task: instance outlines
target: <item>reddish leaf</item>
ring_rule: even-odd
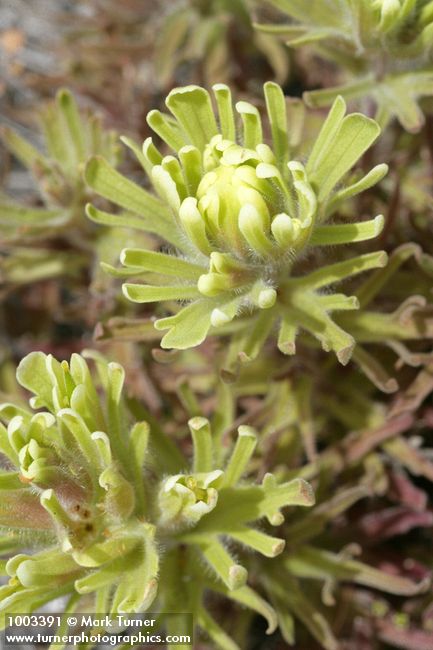
[[[359,523],[361,530],[370,538],[381,539],[385,539],[404,534],[417,527],[428,527],[433,525],[433,512],[428,511],[424,512],[417,512],[406,507],[394,507],[371,513],[363,517]]]
[[[407,475],[401,471],[389,471],[389,478],[390,484],[388,496],[399,503],[417,511],[421,512],[426,509],[428,501],[428,496],[424,491],[414,485]]]

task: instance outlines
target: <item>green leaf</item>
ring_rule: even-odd
[[[230,356],[245,362],[251,361],[257,358],[273,326],[275,313],[272,309],[262,309],[256,316],[248,327],[237,337],[233,340],[230,351]]]
[[[374,385],[384,392],[390,394],[396,392],[398,389],[398,384],[395,378],[391,377],[376,357],[371,354],[361,346],[358,344],[355,349],[353,355],[353,359],[358,365],[366,376],[370,379]]]
[[[358,181],[336,192],[327,206],[327,215],[331,214],[337,210],[339,205],[348,199],[372,187],[382,180],[388,172],[388,165],[384,164],[379,164],[372,169],[371,171]]]
[[[280,554],[284,550],[285,540],[270,536],[258,530],[245,527],[245,529],[230,533],[230,537],[243,544],[250,547],[256,551],[267,557],[273,558]]]
[[[141,303],[156,302],[170,300],[179,300],[199,298],[201,295],[195,285],[191,286],[157,286],[126,283],[122,285],[122,289],[124,296],[133,302]]]
[[[416,6],[417,0],[403,0],[402,6],[400,10],[400,21],[402,21],[406,19],[414,9]]]
[[[238,589],[245,585],[248,575],[246,569],[240,565],[235,563],[230,555],[219,541],[214,541],[206,544],[200,543],[199,545],[204,557],[216,574],[223,582],[227,586],[230,591]]]
[[[73,614],[77,609],[81,599],[80,595],[75,593],[70,597],[65,606],[64,611],[65,616],[63,616],[60,624],[56,630],[56,636],[61,638],[63,637],[67,638],[69,630],[68,617],[69,614]],[[50,645],[47,650],[64,650],[68,641],[58,643],[57,641],[53,641]],[[101,610],[99,609],[96,611],[101,612]]]
[[[75,526],[75,520],[71,518],[69,514],[60,502],[55,493],[51,488],[43,491],[40,497],[40,503],[44,509],[48,512],[57,527],[64,532],[74,530]]]
[[[222,650],[240,650],[239,646],[233,641],[210,615],[205,609],[204,607],[200,607],[197,616],[197,623],[216,645],[216,646]]]
[[[417,594],[422,593],[428,589],[428,580],[423,580],[417,584],[405,577],[390,574],[353,559],[309,546],[303,545],[300,549],[286,557],[283,561],[285,566],[291,574],[301,577],[323,580],[337,580],[348,581],[397,595],[413,596]]]
[[[354,296],[347,296],[344,294],[329,294],[327,295],[319,296],[318,299],[321,306],[327,311],[339,311],[354,310],[359,309],[359,303],[358,299]]]
[[[189,144],[188,139],[179,126],[175,119],[170,116],[163,113],[158,110],[152,110],[147,115],[146,120],[148,124],[159,137],[171,147],[174,151],[178,151],[183,147]]]
[[[420,255],[419,259],[417,260],[420,267],[429,277],[433,277],[433,257],[425,253],[421,254],[423,255]]]
[[[163,87],[170,83],[179,62],[180,55],[179,51],[188,35],[188,31],[191,26],[192,20],[194,16],[190,7],[184,8],[183,7],[168,15],[164,22],[162,30],[158,36],[154,55],[157,62],[157,81],[160,86]]]
[[[325,310],[315,294],[302,291],[296,291],[292,297],[292,305],[291,310],[297,323],[310,332],[322,343],[323,349],[327,351],[333,350],[336,354],[341,364],[346,365],[350,359],[355,345],[355,341],[353,337],[333,321]]]
[[[304,286],[314,290],[340,281],[370,269],[385,266],[388,259],[387,254],[383,251],[376,251],[378,252],[369,253],[347,260],[323,267],[303,277],[297,278],[295,281],[298,286]]]
[[[27,168],[32,169],[36,163],[46,164],[45,160],[41,153],[26,140],[17,133],[11,129],[5,127],[0,130],[1,139],[10,152],[14,154],[19,161]]]
[[[22,359],[17,369],[17,379],[18,383],[39,398],[41,405],[44,404],[49,410],[53,410],[53,402],[52,397],[53,383],[47,369],[47,356],[41,352],[36,351],[30,353]]]
[[[147,166],[151,169],[155,165],[161,164],[163,157],[159,150],[156,147],[153,142],[151,137],[149,137],[144,140],[142,147],[142,152],[147,162]],[[127,142],[131,142],[129,138]]]
[[[40,557],[37,555],[33,558],[29,557],[20,563],[16,571],[16,576],[24,587],[35,587],[40,586],[41,582],[48,582],[49,578],[54,577],[59,577],[63,578],[64,574],[76,572],[81,569],[75,562],[71,556],[67,555],[60,551],[51,551]]]
[[[339,86],[304,93],[304,99],[308,106],[319,107],[329,105],[338,94],[348,100],[361,98],[370,95],[374,98],[379,107],[377,115],[382,125],[386,125],[392,115],[395,115],[405,129],[414,133],[419,131],[425,120],[423,113],[417,102],[417,98],[432,95],[432,75],[430,71],[426,72],[422,70],[386,76],[379,84],[374,75],[370,75],[358,81]]]
[[[232,100],[230,88],[224,84],[215,84],[212,88],[217,102],[219,119],[220,130],[223,138],[235,142],[236,140],[236,131]]]
[[[279,351],[286,355],[293,355],[296,351],[296,339],[299,329],[299,325],[292,320],[290,312],[285,314],[283,311],[277,344]]]
[[[118,317],[112,317],[105,322],[101,322],[97,327],[94,334],[95,340],[101,340],[116,339],[119,341],[145,341],[152,342],[160,340],[161,334],[155,331],[153,319],[148,318],[146,319]]]
[[[115,267],[109,264],[104,262],[100,262],[100,266],[103,271],[114,278],[118,278],[122,279],[145,275],[145,271],[141,268],[127,267],[129,268],[121,268]]]
[[[135,553],[117,558],[98,569],[75,581],[74,587],[77,592],[82,595],[94,592],[107,585],[117,582],[119,576],[135,567],[136,563]]]
[[[152,526],[146,524],[142,527],[148,534],[144,537],[145,545],[144,549],[140,549],[142,558],[140,563],[129,572],[124,575],[114,595],[112,604],[111,615],[128,612],[131,613],[140,613],[146,610],[152,603],[156,597],[158,584],[156,577],[158,573],[159,559],[153,540],[154,536],[154,531]],[[137,556],[136,550],[133,554]]]
[[[224,473],[223,486],[228,487],[236,485],[241,477],[247,470],[248,465],[257,444],[257,435],[254,429],[248,426],[240,426],[238,432],[238,437],[234,448]]]
[[[150,176],[152,165],[150,165],[147,157],[144,153],[143,149],[139,147],[139,146],[135,141],[130,138],[125,136],[121,136],[120,139],[122,143],[126,146],[133,152],[137,159],[140,163],[144,171]],[[160,161],[159,159],[158,165]]]
[[[159,418],[151,414],[148,410],[143,407],[143,402],[135,399],[129,399],[127,403],[130,410],[136,419],[147,421],[151,430],[151,434],[149,438],[150,457],[152,458],[152,463],[160,472],[175,474],[186,468],[186,460],[173,439],[168,436],[161,426]]]
[[[153,186],[158,194],[174,214],[178,214],[181,202],[181,198],[177,184],[170,173],[166,170],[162,164],[153,167],[152,169],[151,178]]]
[[[401,8],[400,0],[384,0],[381,4],[381,17],[380,21],[379,28],[384,34],[394,28],[399,21],[402,7]]]
[[[292,35],[289,33],[286,34],[287,40],[287,44],[291,47],[298,47],[304,45],[318,42],[324,40],[329,39],[335,36],[334,30],[327,28],[309,28],[304,33],[297,36],[294,29]]]
[[[47,603],[61,597],[69,594],[73,590],[73,586],[69,581],[66,584],[59,587],[49,588],[46,586],[38,588],[28,589],[16,586],[12,587],[7,586],[0,588],[0,614],[6,612],[9,614],[29,614],[37,610]],[[0,627],[4,627],[5,617],[1,616]],[[12,589],[12,594],[8,591]]]
[[[185,180],[185,175],[178,158],[174,156],[165,156],[162,160],[160,166],[155,166],[152,170],[152,178],[154,181],[154,176],[157,169],[162,168],[171,178],[175,185],[179,201],[176,201],[175,213],[178,212],[181,202],[189,195]],[[169,196],[164,192],[162,196],[163,200],[168,200]],[[186,148],[182,148],[184,152]]]
[[[113,227],[129,228],[141,230],[158,235],[165,240],[178,248],[182,249],[182,240],[175,224],[171,224],[164,219],[156,219],[151,216],[140,216],[125,212],[115,215],[98,209],[91,204],[87,204],[85,209],[87,217],[95,223]]]
[[[378,215],[375,219],[368,221],[351,224],[320,226],[316,227],[310,239],[311,245],[316,246],[345,244],[369,240],[375,238],[382,232],[384,225],[384,216]]]
[[[290,645],[294,645],[295,641],[295,623],[294,618],[283,602],[282,606],[274,593],[270,593],[270,598],[278,617],[278,628],[284,640]]]
[[[78,170],[76,155],[63,117],[56,104],[48,104],[41,113],[40,119],[46,145],[50,157],[58,163],[59,167],[75,178]]]
[[[86,465],[89,473],[93,477],[94,483],[98,481],[97,473],[99,468],[93,461],[98,458],[97,448],[94,440],[92,440],[91,433],[83,419],[78,413],[69,408],[66,408],[59,411],[57,415],[59,419],[67,428],[72,434],[81,452],[82,458]]]
[[[269,0],[270,3],[279,10],[300,21],[307,20],[312,23],[327,23],[331,20],[333,24],[335,23],[339,24],[341,20],[341,12],[346,3],[346,0],[311,0],[307,7],[302,0]],[[335,14],[330,13],[333,9]]]
[[[306,25],[282,24],[264,23],[253,23],[254,28],[264,33],[271,35],[277,36],[280,38],[288,41],[299,36],[304,34],[308,31],[309,27]]]
[[[41,208],[35,208],[14,204],[0,203],[0,223],[7,226],[17,229],[23,226],[40,228],[57,227],[66,223],[70,218],[70,214],[63,210],[49,210]]]
[[[169,329],[170,330],[163,338],[161,342],[161,347],[168,348],[185,349],[196,346],[203,342],[209,330],[211,323],[212,302],[208,300],[196,301],[180,310],[176,315],[156,321],[155,328],[159,330]]]
[[[184,377],[179,380],[176,389],[177,394],[187,414],[193,418],[201,415],[202,411],[200,404],[188,378]],[[160,350],[156,354],[161,360],[166,358],[167,353]],[[168,353],[169,357],[170,353]]]
[[[271,589],[275,590],[277,598],[289,608],[295,615],[307,628],[315,639],[327,650],[338,650],[339,644],[333,633],[330,625],[326,619],[320,611],[316,609],[310,598],[305,595],[297,582],[286,573],[284,580],[284,587],[274,579],[271,584]]]
[[[303,94],[303,98],[308,107],[317,108],[327,106],[333,102],[339,96],[342,98],[349,100],[364,96],[374,91],[377,87],[377,81],[374,75],[370,75],[358,81],[339,86],[331,87],[324,89],[313,91],[308,91]]]
[[[30,283],[49,278],[53,278],[65,275],[69,277],[78,276],[83,267],[88,267],[88,256],[84,254],[80,254],[76,251],[72,253],[41,248],[27,248],[14,246],[14,255],[0,259],[0,274],[3,282],[29,285]]]
[[[197,206],[197,199],[191,196],[184,200],[180,207],[179,214],[179,218],[185,231],[193,245],[205,256],[209,255],[212,250],[206,233],[206,227],[202,216]]]
[[[0,536],[0,552],[3,554],[13,554],[17,550],[17,546],[19,546],[19,542],[17,545],[17,540],[14,542],[13,538],[8,540],[8,538]],[[6,570],[7,560],[3,559],[0,562],[0,573],[2,576],[7,574]]]
[[[120,259],[121,263],[126,266],[141,268],[142,271],[147,271],[159,274],[194,280],[198,280],[198,278],[206,269],[206,267],[198,265],[181,258],[166,254],[140,249],[128,249],[121,250]]]
[[[338,515],[347,510],[355,503],[361,499],[369,496],[369,491],[364,485],[359,485],[352,488],[343,489],[330,499],[321,503],[305,515],[298,521],[288,526],[286,535],[292,545],[300,544],[319,535],[324,529],[328,521],[335,519]]]
[[[25,485],[21,482],[19,476],[20,476],[18,472],[6,472],[0,471],[0,490],[10,490],[25,489]]]
[[[277,617],[278,625],[279,630],[286,642],[291,645],[294,645],[295,641],[295,621],[293,616],[287,606],[285,595],[285,587],[282,586],[280,581],[272,579],[267,575],[263,581]]]
[[[233,591],[229,591],[219,586],[211,588],[223,593],[232,600],[233,600],[254,611],[264,617],[268,624],[268,627],[266,631],[267,634],[272,634],[277,629],[278,623],[276,613],[269,603],[261,597],[252,589],[247,585]]]
[[[273,149],[275,153],[280,170],[283,172],[284,168],[289,156],[289,141],[287,119],[286,100],[283,92],[281,88],[278,84],[272,82],[268,82],[264,84],[264,89],[267,111],[271,127],[273,145]]]
[[[198,416],[190,419],[188,423],[193,440],[194,453],[193,454],[193,473],[203,473],[212,471],[213,465],[213,445],[211,432],[209,422],[207,419]]]
[[[380,133],[380,127],[375,121],[360,114],[353,113],[344,118],[337,132],[333,134],[332,145],[316,166],[314,171],[309,177],[312,184],[318,189],[318,201],[324,201],[339,182],[378,137]]]
[[[85,160],[86,156],[86,136],[85,125],[81,117],[75,100],[72,94],[67,89],[61,89],[57,94],[56,101],[60,111],[63,116],[65,124],[69,133],[71,145],[74,148],[77,162],[81,162]]]
[[[418,257],[422,251],[416,243],[407,243],[398,247],[391,253],[387,265],[374,273],[362,284],[356,293],[360,306],[365,307],[370,303],[386,284],[404,262],[413,256]]]
[[[259,112],[257,108],[248,102],[241,101],[236,103],[236,110],[241,116],[243,127],[243,146],[249,149],[254,149],[263,142],[263,134],[261,120]]]
[[[309,507],[315,504],[315,497],[311,485],[302,479],[296,479],[283,483],[278,483],[273,474],[268,473],[263,477],[262,487],[264,494],[259,507],[260,512],[266,517],[272,525],[280,525],[283,521],[283,517],[280,511],[281,508],[289,506],[298,506]]]
[[[287,506],[302,506],[307,507],[314,504],[314,496],[311,486],[304,480],[298,479],[282,484],[277,484],[271,475],[266,475],[263,486],[245,486],[224,488],[219,490],[218,507],[203,518],[189,534],[191,536],[213,533],[224,533],[229,534],[243,528],[243,525],[256,521],[265,517],[270,518],[275,518],[275,523],[281,523],[283,519],[278,510]]]
[[[201,154],[197,148],[191,145],[189,145],[181,148],[178,153],[180,162],[181,162],[186,184],[187,192],[190,197],[195,197],[199,185],[203,174],[202,163],[202,158]]]
[[[290,68],[290,61],[288,52],[284,45],[266,33],[261,33],[257,32],[254,38],[255,45],[259,51],[263,53],[272,69],[274,73],[274,77],[277,82],[281,84],[285,84]]]
[[[166,104],[188,136],[191,143],[197,147],[202,152],[205,146],[218,132],[217,126],[210,99],[208,92],[204,89],[198,86],[186,86],[186,87],[175,89],[171,91],[166,100]]]
[[[417,98],[424,95],[430,96],[433,95],[433,76],[430,72],[428,77],[422,76],[415,73],[395,75],[387,77],[375,90],[375,95],[379,104],[384,104],[388,110],[396,116],[403,128],[412,133],[417,133],[422,127],[425,122],[424,114],[417,102]]]
[[[102,196],[123,208],[148,218],[163,221],[169,220],[170,214],[162,202],[115,170],[106,160],[99,156],[95,156],[90,159],[85,168],[85,179],[90,187]]]
[[[8,423],[17,415],[22,417],[23,421],[27,423],[29,422],[32,416],[32,412],[17,405],[9,402],[5,402],[0,405],[0,418],[3,422]]]
[[[313,148],[309,156],[306,170],[308,175],[314,175],[317,171],[333,145],[336,135],[339,130],[346,111],[346,103],[342,97],[337,97],[334,102],[332,107],[317,137]]]

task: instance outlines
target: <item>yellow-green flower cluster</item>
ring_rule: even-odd
[[[380,164],[363,177],[347,181],[347,173],[379,135],[380,130],[376,122],[360,114],[347,115],[344,99],[336,100],[305,163],[292,158],[285,98],[279,86],[271,82],[264,86],[268,122],[263,124],[258,108],[241,100],[234,111],[229,87],[219,84],[213,87],[216,114],[209,93],[197,86],[174,89],[166,99],[170,115],[153,110],[148,116],[148,124],[174,152],[163,156],[149,137],[141,149],[127,139],[149,176],[157,196],[152,195],[116,172],[101,158],[93,158],[86,167],[86,178],[89,186],[128,211],[115,216],[88,206],[88,217],[100,223],[132,226],[157,233],[175,249],[170,254],[138,249],[124,249],[120,259],[125,269],[110,271],[123,277],[137,276],[142,283],[124,283],[123,291],[129,299],[140,303],[178,300],[190,303],[171,316],[156,321],[155,327],[169,330],[162,340],[162,346],[168,348],[187,348],[202,343],[212,326],[216,331],[241,315],[239,324],[246,337],[241,351],[247,359],[255,356],[274,325],[278,324],[280,350],[291,355],[295,350],[295,338],[300,330],[306,330],[319,340],[325,350],[333,350],[343,364],[349,361],[355,342],[351,335],[340,328],[332,318],[334,311],[357,309],[358,303],[354,297],[330,292],[329,286],[363,271],[385,265],[387,256],[382,251],[314,268],[314,249],[371,239],[379,234],[383,225],[383,216],[359,223],[329,223],[343,201],[374,185],[385,175],[388,166]],[[301,271],[310,252],[312,262]],[[268,131],[272,134],[268,145],[265,135]]]
[[[108,363],[96,353],[88,353],[96,362],[100,381],[96,381],[83,357],[77,354],[62,362],[36,351],[23,359],[16,374],[20,384],[32,393],[31,410],[8,403],[0,405],[0,450],[10,468],[0,472],[0,552],[10,557],[0,565],[10,581],[0,588],[0,613],[30,613],[59,596],[68,596],[67,612],[92,604],[94,613],[112,615],[143,612],[153,603],[162,611],[184,611],[185,603],[171,604],[188,580],[192,611],[199,626],[214,629],[218,627],[204,607],[204,593],[208,588],[220,591],[265,616],[270,632],[276,628],[276,616],[272,607],[247,585],[248,569],[234,559],[225,544],[226,539],[272,559],[284,550],[285,541],[258,528],[256,523],[266,518],[271,526],[280,525],[285,520],[280,510],[287,506],[311,506],[315,500],[310,485],[300,478],[280,484],[272,474],[266,474],[261,484],[243,479],[256,446],[256,433],[251,427],[240,427],[236,444],[225,453],[214,437],[208,420],[198,416],[189,421],[194,450],[192,466],[163,432],[152,432],[146,422],[132,422],[123,395],[124,370],[118,363]],[[182,560],[182,571],[160,580],[185,554],[186,548],[189,560]],[[203,577],[195,579],[198,560],[211,569]]]
[[[107,258],[104,249],[104,242],[111,236],[109,231],[98,240],[83,213],[85,204],[93,197],[83,180],[83,168],[90,155],[103,155],[115,166],[119,163],[121,152],[118,145],[116,132],[103,130],[101,118],[91,111],[80,110],[72,94],[65,89],[58,91],[54,101],[38,112],[43,150],[37,148],[13,129],[6,127],[0,131],[0,139],[8,150],[32,175],[37,195],[33,204],[18,202],[5,194],[0,196],[0,222],[3,255],[0,262],[1,281],[17,284],[23,284],[60,276],[74,278],[93,265],[94,256]]]
[[[433,4],[430,0],[313,0],[307,3],[300,0],[265,0],[267,4],[274,6],[294,22],[280,21],[274,24],[256,24],[261,33],[271,34],[285,40],[289,46],[296,48],[308,45],[319,55],[335,63],[343,73],[343,85],[305,93],[305,99],[311,106],[327,106],[339,94],[350,99],[372,98],[378,108],[376,118],[382,126],[395,116],[406,130],[417,132],[425,121],[419,102],[421,98],[432,95],[433,72],[432,65]]]

